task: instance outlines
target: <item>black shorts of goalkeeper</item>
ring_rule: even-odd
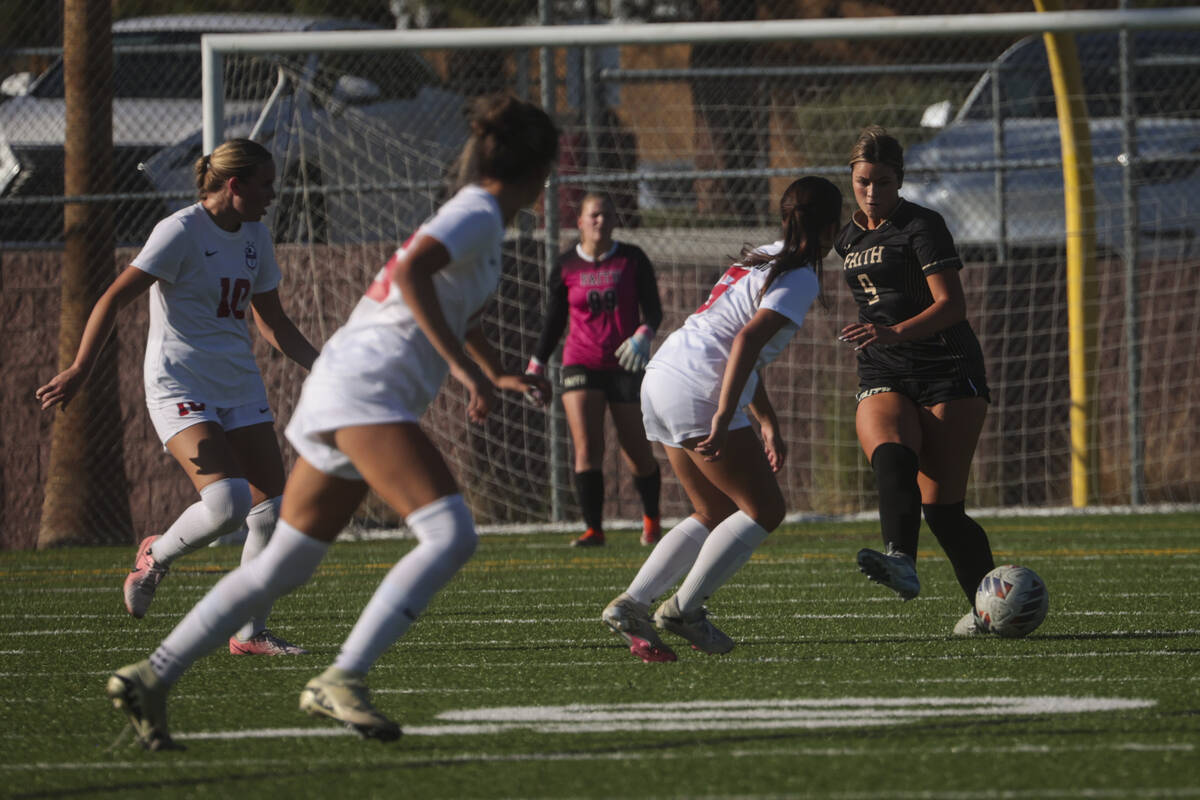
[[[644,372],[630,372],[622,369],[610,370],[595,370],[579,365],[570,365],[562,367],[560,375],[560,393],[582,390],[598,390],[603,392],[607,402],[616,403],[640,403],[640,388]]]

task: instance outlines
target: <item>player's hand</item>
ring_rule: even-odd
[[[540,408],[545,407],[546,399],[550,397],[551,389],[549,382],[544,376],[528,373],[521,375],[504,375],[499,378],[497,385],[501,390],[523,393],[527,401]]]
[[[41,404],[42,410],[47,410],[56,405],[60,405],[65,409],[70,400],[77,394],[86,376],[76,367],[72,366],[55,376],[50,382],[36,390],[35,397]]]
[[[728,435],[728,428],[729,422],[719,414],[713,417],[709,436],[695,445],[695,452],[703,456],[706,461],[715,461],[721,457]]]
[[[856,351],[861,350],[873,344],[886,345],[898,343],[902,340],[892,327],[868,323],[856,322],[843,328],[838,336],[838,340],[854,345]]]
[[[644,370],[650,358],[650,344],[655,333],[649,326],[642,325],[616,349],[615,354],[622,368],[631,372],[638,372]]]
[[[763,426],[761,430],[764,453],[773,472],[779,472],[783,467],[787,457],[787,444],[774,428]]]
[[[451,375],[464,386],[468,392],[467,409],[468,418],[474,423],[483,423],[495,404],[495,395],[496,387],[475,362],[468,362],[466,368],[451,366]]]

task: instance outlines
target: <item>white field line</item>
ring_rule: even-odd
[[[932,719],[986,717],[1007,714],[1034,716],[1132,711],[1156,706],[1156,701],[1126,698],[1052,696],[1010,697],[844,698],[705,701],[693,701],[665,706],[661,703],[577,704],[561,706],[518,706],[465,709],[438,713],[434,724],[404,726],[405,736],[492,736],[520,730],[559,736],[595,733],[715,732],[798,729],[833,729],[892,726]],[[174,737],[181,740],[241,740],[248,739],[325,737],[349,734],[344,728],[294,727],[223,731],[179,732]],[[1022,746],[1022,753],[1039,752]]]
[[[595,586],[574,584],[504,589],[479,590],[451,585],[444,590],[444,596],[476,596],[487,593],[520,595],[540,593],[572,593],[580,595],[611,596],[621,591],[624,583],[619,582]],[[732,581],[726,588],[749,590],[761,588],[792,590],[803,596],[824,590],[843,592],[867,586],[855,574],[840,582],[802,581],[768,584],[742,584]],[[0,596],[15,596],[23,598],[40,595],[77,594],[111,594],[118,598],[121,591],[119,583],[107,582],[97,586],[0,586]],[[1194,586],[1200,574],[1200,562],[1193,568],[1190,564],[1186,574],[1181,572],[1154,574],[1153,581],[1156,586],[1164,588],[1176,585]],[[306,599],[319,600],[323,598],[346,599],[346,588],[336,591],[322,589],[327,580],[318,574],[310,584],[300,590]],[[202,594],[210,590],[224,573],[213,573],[209,582],[170,582],[169,591],[182,594]],[[363,574],[361,582],[353,587],[353,592],[369,596],[385,574],[380,569]],[[1138,593],[1123,593],[1104,594],[1108,597],[1163,597],[1178,596],[1178,592]],[[1097,575],[1090,583],[1091,587],[1098,590],[1107,585],[1125,586],[1129,582],[1124,579],[1107,580]],[[1053,589],[1053,575],[1069,570],[1057,564],[1053,569],[1038,569]],[[750,569],[767,566],[751,562]]]
[[[1167,682],[1191,683],[1200,682],[1200,676],[1149,677],[1063,676],[1038,678],[1039,687],[1061,684],[1069,690],[1082,684],[1093,683],[1107,685],[1157,684]],[[414,689],[372,688],[371,695],[415,695],[442,696],[472,694],[489,694],[502,695],[509,692],[509,688],[493,684],[487,687],[465,688],[430,687]],[[1006,677],[982,677],[978,678],[918,678],[872,679],[877,686],[892,683],[902,686],[923,685],[957,685],[976,686],[986,684],[1008,684],[1019,683],[1019,679]],[[861,687],[862,680],[806,680],[806,687],[829,687],[844,686]],[[298,688],[283,690],[258,690],[255,696],[265,698],[297,696]],[[89,702],[95,698],[95,692],[68,695],[56,694],[56,701],[68,701]],[[171,693],[174,702],[185,702],[207,699],[209,695],[190,694],[186,690]],[[22,697],[9,699],[10,706],[17,702],[43,704],[47,701],[42,697]],[[609,689],[610,685],[576,686],[581,695]],[[0,734],[0,739],[25,740],[29,738],[26,732]],[[84,731],[68,733],[59,731],[56,736],[92,737],[92,732]]]
[[[898,605],[897,598],[890,596],[839,598],[833,601],[826,598],[789,598],[743,601],[737,602],[740,607],[772,609],[782,606],[828,605],[832,602],[842,606],[853,607],[862,604]],[[1056,609],[1051,612],[1056,616],[1145,616],[1200,615],[1200,609],[1101,609],[1075,610]],[[496,612],[525,612],[547,609],[557,610],[602,608],[602,604],[594,601],[575,601],[562,603],[515,603],[511,605],[492,605]],[[61,620],[68,615],[71,620],[124,618],[118,610],[106,613],[32,614],[0,613],[0,620]],[[909,614],[897,614],[885,615],[848,612],[834,615],[795,614],[791,617],[813,619],[892,618]],[[439,616],[435,611],[421,620],[427,624],[486,624],[496,618],[481,617],[468,621]],[[1133,601],[1160,598],[1179,598],[1177,593],[1126,593],[1118,595],[1105,595],[1106,600],[1128,599]],[[345,624],[348,628],[362,607],[322,607],[322,612],[334,615],[343,614],[349,617]],[[958,596],[922,595],[923,605],[956,601]],[[182,619],[186,612],[155,612],[154,620]],[[712,614],[713,619],[753,619],[762,614],[720,615]],[[588,616],[571,621],[594,622],[596,618]],[[19,632],[0,631],[0,635],[19,635]],[[344,599],[344,595],[338,595],[337,599]]]
[[[423,628],[501,625],[551,625],[598,624],[598,616],[570,617],[513,617],[457,618],[432,615],[421,620]],[[1172,617],[1200,615],[1200,609],[1167,611],[1149,610],[1108,611],[1102,610],[1071,610],[1051,611],[1056,616],[1105,617]],[[863,613],[848,612],[829,614],[794,613],[785,618],[801,620],[897,620],[912,617],[907,613]],[[76,628],[43,628],[0,632],[0,637],[8,637],[110,634],[111,630]],[[761,621],[763,614],[714,614],[710,617],[716,621]],[[140,631],[123,633],[123,635],[162,635],[158,629],[147,629]],[[1190,635],[1200,632],[1194,629],[1160,631],[1175,635]],[[1074,634],[1098,633],[1101,631],[1070,631]],[[353,621],[349,619],[340,627],[350,627]],[[1119,631],[1102,631],[1111,635]],[[528,611],[524,608],[512,610]]]
[[[1169,682],[1181,682],[1186,685],[1200,682],[1200,675],[1183,675],[1165,676],[1153,675],[1116,678],[1106,675],[1092,675],[1081,678],[1077,675],[1038,677],[1038,687],[1061,685],[1067,688],[1076,688],[1082,684],[1129,685],[1149,684],[1155,686]],[[977,686],[985,684],[1019,684],[1020,679],[989,675],[988,678],[884,678],[872,679],[875,685],[922,686]],[[440,686],[430,686],[419,688],[372,688],[371,694],[424,694],[428,696],[448,696],[452,694],[503,694],[513,688],[492,682],[486,686],[463,688],[448,688]],[[814,680],[804,679],[804,686],[850,686],[857,688],[863,685],[863,680]],[[300,688],[287,688],[287,690],[256,690],[253,697],[294,697]],[[185,690],[172,692],[173,702],[187,702],[211,699],[207,694],[192,694]],[[88,702],[94,693],[64,695],[55,690],[55,699]],[[581,694],[607,690],[612,686],[607,684],[593,686],[579,685],[573,687]],[[8,698],[8,704],[25,703],[47,703],[44,697]],[[29,733],[0,733],[0,739],[29,739]],[[59,732],[54,735],[92,736],[90,732]]]
[[[869,748],[789,747],[771,748],[740,748],[731,750],[704,748],[668,751],[562,752],[498,753],[483,751],[464,751],[433,756],[399,752],[372,756],[372,763],[378,766],[438,763],[535,763],[609,761],[707,761],[713,759],[755,759],[793,757],[817,759],[911,757],[911,749],[873,746]],[[174,772],[187,769],[245,768],[295,770],[293,758],[191,759],[172,757],[126,761],[0,763],[0,770],[12,772],[69,771],[89,771],[104,772],[126,770],[145,772],[159,770]],[[923,748],[921,752],[936,756],[1041,755],[1052,756],[1071,753],[1122,752],[1179,752],[1179,745],[1148,745],[1137,742],[1112,742],[1096,746],[1034,747],[1018,745],[978,747],[959,745],[941,748]],[[1048,798],[1065,797],[1129,798],[1129,789],[1111,790],[1102,788],[1074,787],[1070,791],[1036,788],[1009,791],[995,788],[985,793],[988,798],[1026,800],[1030,797]],[[831,800],[874,800],[885,797],[925,800],[978,800],[980,792],[915,792],[893,793],[878,788],[868,792],[822,792],[821,797]],[[1139,787],[1137,797],[1200,797],[1200,788]],[[304,765],[310,768],[345,767],[345,758],[305,758]],[[737,800],[766,800],[779,795],[739,795]],[[346,729],[329,728],[329,736],[353,736]]]
[[[1100,658],[1105,659],[1128,658],[1195,658],[1191,650],[1160,649],[1140,651],[1100,651],[1053,653],[1042,652],[1026,653],[1003,652],[982,654],[977,652],[923,656],[897,655],[891,657],[893,661],[918,662],[977,662],[983,660],[1016,660],[1077,659]],[[391,668],[402,668],[408,671],[462,669],[483,672],[515,670],[528,668],[528,661],[488,661],[424,664],[407,662]],[[800,664],[808,665],[832,660],[824,656],[800,657],[736,656],[724,655],[720,661],[726,664],[764,664],[777,665]],[[621,660],[614,658],[599,660],[547,661],[539,662],[539,668],[576,669],[612,668]],[[112,671],[83,671],[51,672],[41,669],[29,672],[0,672],[0,678],[17,678],[44,677],[52,675],[87,676],[108,676]],[[311,664],[296,665],[271,665],[272,672],[300,671],[311,672],[314,668]],[[371,668],[373,672],[389,669],[388,665],[378,664]],[[673,669],[664,665],[663,670]]]

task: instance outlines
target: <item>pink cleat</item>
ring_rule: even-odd
[[[144,538],[138,547],[134,566],[124,581],[124,600],[127,611],[135,618],[140,619],[145,615],[154,597],[157,586],[168,572],[168,566],[157,564],[150,552],[151,545],[161,536],[154,535]]]
[[[638,603],[623,592],[605,608],[602,614],[602,621],[607,626],[630,646],[630,652],[644,662],[671,662],[677,660],[676,654],[660,639],[649,617],[648,606]]]
[[[264,655],[268,656],[287,655],[303,655],[309,653],[305,649],[276,636],[267,628],[245,641],[243,641],[234,636],[229,639],[229,652],[234,655]]]

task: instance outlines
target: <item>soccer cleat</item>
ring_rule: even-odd
[[[605,536],[603,532],[592,528],[588,528],[585,533],[571,542],[571,546],[576,547],[597,547],[605,545]]]
[[[144,660],[115,671],[107,682],[106,693],[117,710],[124,712],[138,741],[145,749],[153,751],[185,748],[174,743],[168,731],[166,701],[169,687],[160,680],[151,668],[149,660]]]
[[[155,535],[144,538],[138,548],[134,566],[124,581],[124,599],[126,608],[129,614],[138,619],[144,617],[154,597],[157,586],[168,572],[168,566],[157,564],[150,552],[151,545],[161,536]]]
[[[732,650],[736,644],[729,636],[720,630],[707,619],[707,610],[703,607],[687,612],[680,611],[677,598],[674,594],[658,608],[654,615],[654,622],[659,628],[667,630],[688,640],[693,648],[708,654],[723,654]]]
[[[232,655],[264,655],[268,656],[287,655],[303,655],[309,653],[306,649],[290,643],[275,635],[267,628],[245,641],[239,640],[236,635],[229,639],[229,650]]]
[[[309,681],[302,692],[299,704],[299,709],[312,716],[324,716],[340,722],[364,738],[371,738],[383,741],[394,741],[400,737],[401,730],[398,724],[384,716],[370,704],[369,691],[361,675],[331,666],[325,672]]]
[[[661,537],[661,527],[659,518],[643,515],[643,531],[641,535],[640,542],[643,546],[651,546],[657,543]]]
[[[963,616],[955,625],[952,632],[956,636],[970,636],[987,634],[988,632],[981,623],[976,612],[972,609]]]
[[[894,550],[889,550],[886,554],[870,549],[864,548],[857,553],[857,563],[860,571],[873,581],[891,589],[902,599],[906,601],[917,597],[920,591],[920,584],[912,557],[907,554]]]
[[[622,593],[603,610],[601,618],[604,624],[629,644],[631,653],[646,663],[676,661],[676,654],[662,641],[650,620],[648,606],[635,601],[626,593]]]

